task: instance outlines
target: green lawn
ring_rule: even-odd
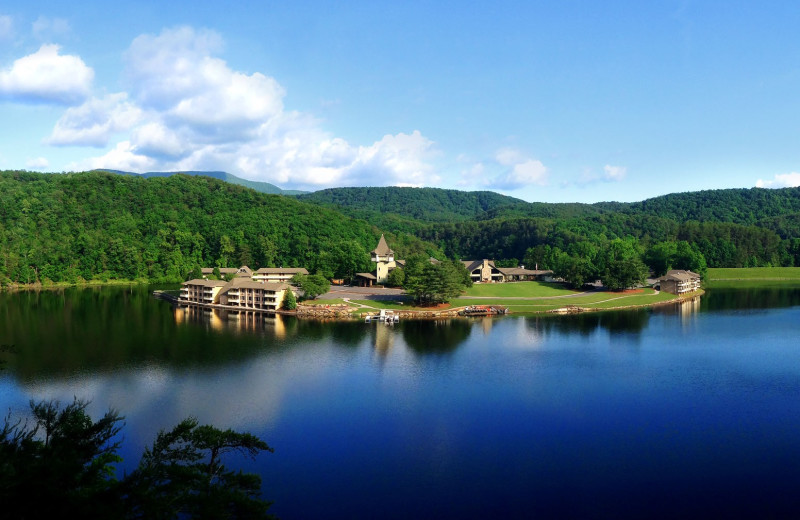
[[[486,292],[493,292],[495,297],[475,298],[455,298],[450,303],[449,308],[454,308],[475,305],[494,305],[507,307],[512,313],[539,313],[568,306],[576,306],[594,309],[609,309],[621,307],[648,305],[671,300],[676,296],[664,292],[657,294],[651,289],[644,289],[644,293],[599,292],[595,291],[582,293],[566,289],[557,284],[550,284],[535,282],[519,282],[521,283],[485,284],[473,287],[467,294],[474,293],[475,287],[486,287]],[[419,307],[408,301],[401,303],[401,296],[397,300],[387,301],[352,299],[348,303],[365,305],[373,309],[360,307],[351,309],[353,313],[376,312],[372,309],[405,310],[423,311],[448,308],[446,307]],[[318,304],[327,304],[342,303],[342,300],[319,300]]]
[[[465,292],[465,296],[485,297],[489,298],[496,297],[545,297],[562,296],[576,293],[576,291],[567,288],[562,284],[556,283],[534,282],[514,282],[510,283],[489,283],[475,284]]]
[[[298,303],[302,305],[315,306],[338,305],[348,303],[341,299],[326,299],[322,300],[319,299],[315,300],[306,300]]]
[[[362,300],[355,300],[351,299],[350,302],[366,305],[378,309],[405,310],[419,310],[426,311],[443,309],[448,307],[438,307],[434,308],[430,307],[417,307],[410,303],[404,304],[397,301]],[[356,312],[371,312],[370,309],[359,308]]]
[[[542,298],[532,298],[527,300],[481,299],[466,299],[462,298],[451,301],[452,306],[475,305],[499,305],[504,306],[514,313],[531,313],[544,312],[564,307],[568,305],[591,308],[606,309],[620,307],[652,304],[667,301],[675,298],[674,294],[662,293],[657,294],[651,289],[645,289],[644,293],[633,294],[629,293],[603,292],[593,292],[573,297],[552,299]]]
[[[706,281],[703,285],[709,288],[716,288],[720,289],[727,288],[736,289],[795,286],[800,285],[800,267],[764,267],[760,268],[709,268]]]
[[[757,268],[708,268],[707,279],[711,281],[722,280],[782,280],[786,279],[795,280],[800,280],[800,267],[761,267]]]

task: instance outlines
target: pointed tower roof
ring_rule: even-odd
[[[383,234],[382,234],[376,247],[372,252],[374,254],[380,256],[392,255],[395,253],[389,247],[386,242]]]

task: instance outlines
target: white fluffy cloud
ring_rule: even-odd
[[[604,180],[609,181],[620,181],[624,179],[626,175],[627,171],[627,167],[606,165],[605,164],[604,169],[605,173]]]
[[[495,188],[507,190],[514,190],[526,187],[532,185],[542,186],[548,184],[548,169],[541,161],[527,157],[518,150],[509,148],[505,148],[498,151],[495,155],[495,162],[505,170],[490,181],[489,185]]]
[[[136,38],[126,54],[125,81],[128,92],[90,100],[80,106],[69,109],[59,121],[50,138],[50,143],[103,146],[114,133],[127,132],[127,136],[105,154],[71,165],[73,169],[106,168],[140,171],[153,170],[224,170],[250,179],[275,182],[285,186],[309,189],[335,185],[391,184],[418,185],[435,183],[437,179],[428,160],[435,154],[434,143],[417,131],[387,135],[371,145],[354,145],[323,130],[317,120],[306,114],[284,111],[284,89],[276,80],[258,72],[247,74],[233,70],[215,54],[222,48],[222,40],[216,33],[183,27],[163,31],[159,36],[145,35]]]
[[[49,167],[49,162],[46,158],[42,157],[30,159],[26,162],[26,168],[36,170],[41,170]]]
[[[112,133],[130,130],[142,117],[142,111],[128,100],[127,93],[118,93],[99,98],[93,98],[79,106],[69,108],[56,123],[51,135],[46,141],[50,144],[59,146],[70,145],[80,145],[100,147],[107,145]]]
[[[104,168],[138,172],[142,172],[155,169],[156,163],[154,160],[146,156],[138,154],[129,141],[122,141],[111,150],[102,156],[94,158],[88,159],[82,162],[80,168],[73,168],[83,170],[100,169]]]
[[[126,55],[127,59],[126,75],[133,95],[144,108],[163,111],[166,118],[173,120],[173,124],[179,124],[205,131],[209,128],[224,127],[231,129],[254,128],[282,112],[284,91],[277,81],[260,73],[248,75],[231,70],[224,61],[209,54],[221,47],[220,37],[208,31],[196,32],[188,27],[163,31],[159,36],[144,35],[135,39]]]
[[[756,186],[762,188],[775,188],[796,187],[800,187],[800,173],[795,172],[784,174],[776,174],[773,180],[766,180],[760,179],[756,182]]]
[[[70,104],[78,103],[88,97],[94,76],[94,71],[77,56],[59,54],[60,46],[46,43],[35,53],[16,60],[10,68],[0,71],[0,97],[27,102]]]

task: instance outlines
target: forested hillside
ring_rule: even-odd
[[[206,177],[177,175],[150,179],[99,172],[64,174],[43,174],[24,172],[0,172],[0,283],[72,282],[95,279],[143,279],[153,281],[182,281],[195,268],[203,266],[303,266],[330,276],[371,269],[368,253],[376,244],[381,232],[366,222],[354,220],[334,211],[301,202],[289,197],[262,194],[249,189]],[[442,255],[437,250],[408,235],[389,235],[393,248],[400,254],[420,253]]]
[[[727,189],[671,194],[629,204],[626,211],[634,214],[644,213],[678,221],[728,222],[747,225],[753,225],[764,219],[800,212],[800,188],[765,189],[760,187],[749,189]]]
[[[440,246],[448,256],[458,258],[489,258],[533,262],[552,269],[556,263],[552,257],[563,253],[573,257],[592,258],[615,239],[633,239],[643,257],[653,260],[654,249],[673,249],[678,242],[686,242],[713,267],[732,267],[778,265],[800,265],[800,188],[712,190],[663,196],[636,203],[603,202],[592,204],[570,204],[530,203],[502,196],[487,198],[488,204],[476,204],[475,193],[405,188],[339,188],[303,196],[304,200],[336,205],[350,214],[358,214],[385,229],[405,230]]]
[[[126,171],[104,169],[99,171],[140,177],[144,178],[161,177],[167,177],[178,174],[193,176],[205,176],[221,180],[229,183],[241,185],[262,193],[289,195],[299,195],[307,192],[292,190],[285,190],[275,185],[265,182],[252,181],[244,179],[223,171],[194,171],[172,172],[148,172],[140,174]]]
[[[463,192],[426,188],[341,188],[295,197],[270,195],[203,176],[176,175],[147,178],[99,172],[68,174],[43,174],[3,171],[0,175],[0,283],[74,282],[82,280],[133,279],[155,281],[180,281],[200,266],[302,266],[331,278],[373,269],[368,254],[383,231],[399,258],[418,253],[443,259],[490,258],[512,265],[518,263],[550,269],[579,286],[583,281],[612,276],[620,269],[660,274],[670,267],[701,271],[711,267],[800,266],[800,189],[768,190],[723,190],[671,195],[636,203],[561,204],[529,203],[490,192]]]
[[[390,187],[365,187],[363,188],[336,188],[323,190],[299,196],[300,200],[334,207],[346,213],[360,217],[387,213],[424,222],[446,222],[479,218],[483,213],[505,205],[522,203],[526,203],[522,200],[489,191],[468,192],[435,188]]]

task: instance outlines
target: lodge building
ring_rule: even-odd
[[[552,270],[525,269],[523,266],[506,268],[496,267],[494,260],[481,259],[483,260],[461,260],[465,267],[470,273],[473,283],[492,283],[529,280],[542,280],[552,275]],[[371,253],[371,260],[377,264],[374,272],[366,273],[356,273],[355,284],[363,286],[371,286],[375,284],[383,284],[387,282],[389,274],[394,268],[405,267],[405,260],[395,259],[394,252],[387,244],[384,235],[381,235],[377,246]],[[439,263],[436,259],[430,257],[430,263]]]
[[[178,302],[189,304],[196,304],[219,305],[244,309],[265,310],[277,310],[281,308],[287,290],[295,291],[287,282],[297,274],[309,274],[305,268],[263,268],[254,272],[246,266],[238,268],[219,268],[220,275],[235,276],[228,281],[222,280],[209,280],[205,277],[212,275],[214,268],[203,268],[201,271],[204,277],[183,282]]]
[[[658,279],[660,290],[669,293],[679,295],[691,292],[699,289],[701,278],[699,274],[686,270],[669,270],[666,275]]]

